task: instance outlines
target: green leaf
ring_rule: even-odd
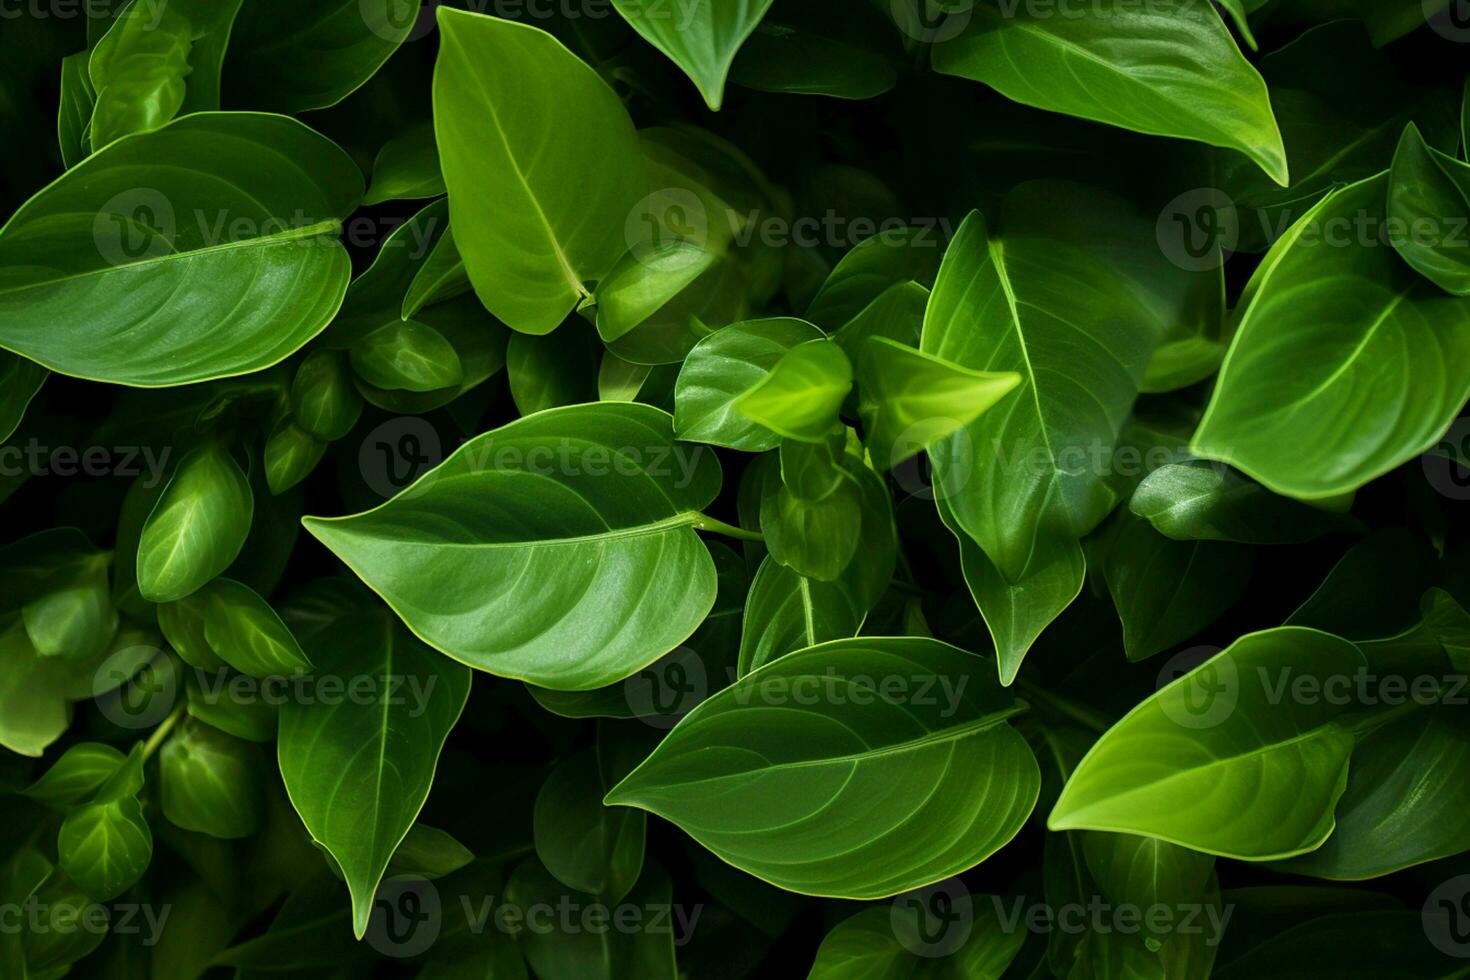
[[[374,510],[348,518],[305,518],[306,528],[362,577],[428,643],[475,668],[557,689],[586,690],[610,684],[646,666],[689,636],[712,606],[717,588],[714,565],[693,529],[720,486],[720,468],[710,451],[676,446],[669,415],[644,405],[603,402],[537,413],[471,440],[403,493]]]
[[[619,980],[628,976],[652,980],[676,980],[675,942],[680,928],[672,914],[681,910],[673,904],[671,883],[667,871],[650,861],[635,887],[621,903],[606,907],[613,921],[634,922],[634,928],[591,929],[583,927],[576,917],[560,918],[533,928],[531,922],[517,922],[519,945],[535,976],[549,980]],[[588,909],[598,903],[595,897],[564,886],[533,855],[517,866],[506,881],[505,901],[516,909],[559,908]]]
[[[977,5],[965,33],[936,45],[933,62],[938,71],[981,81],[1017,102],[1150,134],[1195,140],[1245,153],[1280,185],[1289,183],[1286,154],[1263,79],[1243,57],[1214,8],[1181,0],[1163,0],[1144,9],[1129,6],[1126,0],[1105,0],[1076,16],[1052,16],[1024,5]]]
[[[1248,589],[1254,564],[1252,549],[1235,543],[1202,540],[1177,541],[1159,533],[1148,522],[1121,512],[1102,537],[1102,576],[1122,622],[1125,653],[1130,661],[1143,660],[1189,639],[1216,620],[1241,599]]]
[[[1229,541],[1255,545],[1300,543],[1357,527],[1352,518],[1270,493],[1259,485],[1232,470],[1206,461],[1189,461],[1164,465],[1145,476],[1130,498],[1129,509],[1163,534],[1180,541],[1198,540]]]
[[[929,355],[974,370],[1019,372],[1022,380],[1006,411],[986,413],[931,449],[937,496],[943,497],[956,526],[977,541],[1006,581],[1025,576],[1031,556],[1045,537],[1080,537],[1098,524],[1114,502],[1099,466],[1089,465],[1089,455],[1112,448],[1138,389],[1153,343],[1164,332],[1160,313],[1146,308],[1142,290],[1109,263],[1100,242],[1074,245],[1048,234],[1048,225],[1060,217],[1048,185],[1032,184],[1010,195],[1006,219],[1013,227],[993,236],[979,212],[971,213],[948,249],[926,312],[921,349]],[[1045,554],[1056,555],[1060,546],[1046,545]]]
[[[369,608],[347,608],[327,632],[314,634],[308,642],[319,685],[334,676],[348,686],[348,696],[305,700],[291,699],[281,706],[279,756],[281,772],[292,803],[315,840],[323,844],[343,870],[352,898],[354,933],[361,938],[367,926],[375,892],[393,854],[414,823],[430,789],[443,743],[457,722],[468,697],[471,673],[417,642],[385,613]],[[350,693],[355,682],[360,693]]]
[[[88,799],[119,770],[125,758],[116,748],[96,742],[84,742],[72,746],[34,783],[25,790],[25,796],[53,807],[66,808],[81,803]]]
[[[683,719],[647,760],[608,794],[607,803],[637,806],[671,820],[726,862],[780,887],[807,894],[860,899],[885,897],[936,881],[979,863],[1012,838],[1032,811],[1041,782],[1036,762],[1024,740],[1004,722],[1016,709],[996,684],[985,661],[936,641],[917,638],[859,639],[826,643],[786,655],[711,697]]]
[[[972,980],[997,980],[1004,975],[1026,940],[1026,932],[1008,927],[1001,919],[1002,898],[989,895],[962,895],[936,913],[924,904],[922,895],[888,906],[866,908],[837,924],[823,939],[807,980],[855,980],[860,977],[909,978],[933,977]]]
[[[1373,878],[1470,849],[1470,823],[1467,819],[1465,774],[1470,765],[1470,747],[1464,714],[1459,705],[1441,703],[1406,716],[1364,736],[1354,750],[1346,788],[1336,810],[1336,828],[1321,848],[1284,863],[1281,870],[1335,880],[1358,880]],[[1416,694],[1413,685],[1419,678],[1403,678],[1405,693],[1394,699],[1409,703],[1432,696],[1422,686]],[[1385,676],[1379,682],[1386,701],[1393,692],[1392,679]]]
[[[472,287],[462,259],[454,242],[452,230],[446,225],[442,234],[435,242],[414,275],[404,295],[400,313],[403,319],[413,318],[426,306],[452,299],[471,291]]]
[[[945,361],[883,337],[868,338],[858,361],[859,409],[866,431],[865,443],[878,464],[890,468],[969,424],[1021,384],[1019,373],[974,371]]]
[[[1427,145],[1417,126],[1411,122],[1400,140],[1390,172],[1387,209],[1393,246],[1410,266],[1454,296],[1470,296],[1470,243],[1465,236],[1465,228],[1470,225],[1470,165]]]
[[[9,439],[23,420],[26,411],[48,376],[46,369],[23,357],[6,352],[0,352],[0,441]]]
[[[856,484],[858,503],[857,545],[847,563],[830,582],[808,577],[769,556],[763,560],[753,579],[745,605],[738,669],[740,677],[793,651],[828,641],[855,637],[892,577],[897,545],[890,498],[881,478],[860,462],[850,459],[844,469]]]
[[[88,70],[90,51],[82,51],[64,58],[61,63],[60,103],[57,128],[62,160],[67,169],[83,161],[91,152],[90,127],[96,96]]]
[[[1008,581],[979,545],[959,527],[945,500],[937,501],[942,522],[954,533],[959,545],[962,574],[975,605],[980,610],[995,649],[1001,684],[1012,685],[1028,652],[1041,634],[1080,594],[1086,578],[1086,560],[1083,548],[1075,540],[1041,539],[1021,579]]]
[[[535,851],[545,867],[567,886],[617,903],[633,886],[643,866],[646,815],[637,810],[603,807],[602,798],[611,786],[605,782],[597,751],[586,750],[564,761],[551,771],[537,796],[534,811]]]
[[[780,317],[733,324],[718,330],[694,346],[681,367],[675,389],[675,430],[679,438],[754,452],[775,448],[782,437],[739,412],[735,406],[742,396],[764,382],[785,354],[799,345],[822,338],[822,332],[810,324],[794,318]]]
[[[243,673],[260,678],[292,675],[310,670],[312,665],[291,631],[265,600],[247,586],[230,579],[218,578],[186,600],[190,603],[202,603],[203,635],[208,648],[223,661]]]
[[[136,561],[138,588],[143,598],[153,602],[170,602],[189,595],[223,572],[236,559],[249,533],[253,512],[253,497],[247,480],[228,450],[219,444],[209,443],[184,456],[143,526]]]
[[[41,756],[47,747],[65,732],[71,720],[71,712],[66,694],[72,678],[68,674],[72,663],[55,658],[42,658],[35,652],[19,616],[0,626],[0,745],[18,754],[35,757]]]
[[[614,0],[614,6],[635,30],[677,64],[695,84],[712,110],[721,108],[725,81],[736,53],[770,7],[772,0],[714,0],[686,7],[649,0]]]
[[[222,666],[210,672],[196,672],[187,678],[187,715],[219,731],[251,742],[272,743],[276,738],[279,706],[275,697],[266,693],[231,688],[239,684],[238,674]]]
[[[419,12],[417,5],[390,0],[330,0],[314,7],[308,17],[290,0],[247,0],[233,30],[226,67],[227,89],[238,90],[244,102],[284,114],[324,108],[338,103],[365,83],[413,31]]]
[[[442,44],[435,73],[435,129],[458,250],[477,293],[491,313],[515,330],[543,335],[553,329],[579,302],[591,295],[585,283],[604,277],[630,244],[623,230],[646,186],[646,167],[627,113],[610,88],[552,36],[530,26],[446,8],[438,10]]]
[[[151,132],[120,139],[69,170],[23,205],[0,230],[0,263],[9,268],[0,282],[0,345],[66,375],[144,387],[176,385],[258,371],[281,361],[322,330],[341,302],[351,266],[346,251],[335,238],[340,221],[354,208],[361,193],[361,175],[341,149],[293,119],[253,113],[196,113]],[[139,168],[152,176],[140,187]]]
[[[360,417],[362,400],[353,389],[347,363],[339,353],[326,350],[314,350],[299,366],[292,382],[290,393],[292,420],[300,429],[318,439],[330,442],[345,437]]]
[[[119,896],[141,878],[151,862],[153,850],[152,834],[143,815],[141,805],[135,797],[126,796],[117,800],[93,802],[71,812],[62,823],[57,842],[59,866],[90,897],[102,903]]]
[[[782,355],[765,377],[736,400],[733,406],[740,414],[785,438],[811,442],[818,441],[828,434],[837,420],[838,412],[852,385],[853,372],[851,363],[840,347],[828,340],[815,340],[795,346]]]
[[[1449,980],[1463,972],[1463,960],[1446,951],[1445,946],[1457,949],[1455,912],[1449,910],[1454,898],[1444,898],[1445,904],[1420,912],[1400,909],[1339,912],[1288,926],[1226,962],[1213,975],[1218,980],[1281,980],[1308,975],[1341,977],[1350,980]],[[1439,942],[1427,941],[1426,934]]]
[[[241,7],[241,0],[175,0],[166,4],[128,3],[92,50],[87,70],[96,101],[90,120],[90,149],[97,150],[121,137],[158,128],[179,114],[219,109],[221,68],[233,21]]]
[[[832,333],[845,326],[892,288],[912,282],[922,286],[932,286],[946,245],[935,227],[905,226],[880,232],[862,241],[845,254],[832,270],[807,308],[805,318]]]
[[[22,618],[36,654],[78,660],[90,659],[107,648],[119,626],[118,610],[113,604],[108,577],[109,555],[95,554],[61,570],[52,576],[44,594],[26,603],[22,611]]]
[[[1082,847],[1087,866],[1103,894],[1115,904],[1147,911],[1160,906],[1182,911],[1201,904],[1215,864],[1215,858],[1154,838],[1130,835],[1088,832],[1082,835]],[[1152,930],[1145,919],[1144,929],[1156,942],[1168,939],[1172,932]]]
[[[511,333],[506,350],[506,368],[512,397],[520,414],[524,416],[547,410],[594,400],[594,386],[601,346],[594,332],[584,325],[571,322],[552,335],[541,336]]]
[[[413,321],[397,321],[385,325],[364,336],[351,348],[351,364],[356,374],[369,384],[381,389],[426,392],[458,385],[463,377],[463,368],[452,345],[432,327]]]
[[[898,79],[897,63],[904,57],[886,18],[870,4],[848,4],[838,0],[780,0],[766,15],[759,27],[748,39],[732,68],[731,80],[744,87],[770,92],[826,96],[834,98],[858,100],[874,98],[893,88]]]
[[[1396,251],[1380,238],[1388,179],[1383,174],[1334,192],[1305,215],[1268,253],[1242,297],[1243,314],[1205,415],[1190,444],[1194,455],[1230,463],[1274,492],[1303,499],[1323,499],[1351,491],[1435,445],[1470,396],[1470,378],[1446,371],[1446,365],[1470,359],[1470,310],[1401,262]]]
[[[387,141],[377,153],[371,169],[371,180],[363,201],[364,205],[373,205],[392,200],[411,200],[437,197],[446,193],[432,123],[426,122],[414,126]]]
[[[1199,851],[1246,860],[1282,858],[1316,849],[1334,829],[1333,809],[1344,791],[1354,736],[1339,720],[1350,705],[1316,687],[1315,697],[1295,697],[1301,685],[1327,685],[1333,678],[1348,679],[1365,666],[1362,655],[1348,642],[1314,630],[1284,627],[1250,634],[1140,703],[1099,739],[1068,780],[1047,822],[1052,830],[1088,829],[1151,836]]]
[[[219,838],[245,838],[257,833],[262,822],[264,797],[264,766],[259,747],[190,718],[168,738],[159,751],[159,779],[162,811],[167,819],[178,826]]]

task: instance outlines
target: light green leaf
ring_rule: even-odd
[[[781,356],[765,377],[736,400],[733,406],[740,414],[785,438],[814,442],[829,434],[837,420],[838,412],[852,386],[853,372],[851,363],[838,345],[826,340],[817,340],[797,345]]]
[[[1022,378],[1015,372],[975,371],[940,359],[883,337],[869,337],[858,360],[859,410],[866,430],[865,445],[879,466],[892,467],[974,421],[1018,386]]]
[[[123,136],[155,129],[179,114],[220,109],[220,73],[232,25],[242,0],[172,0],[166,3],[130,2],[119,14],[89,55],[88,74],[96,99],[90,122],[90,149],[97,150]]]
[[[404,295],[400,313],[403,319],[414,318],[424,307],[448,300],[472,291],[472,287],[462,259],[455,244],[451,228],[447,226],[417,269]]]
[[[945,250],[945,243],[941,232],[935,227],[906,226],[902,228],[882,231],[862,241],[843,256],[832,270],[807,308],[804,318],[834,333],[845,326],[893,287],[912,282],[922,286],[932,285]]]
[[[426,392],[458,385],[463,377],[463,368],[452,345],[433,328],[419,322],[402,320],[386,324],[363,337],[351,348],[351,363],[356,374],[369,384],[381,389]]]
[[[336,236],[340,221],[354,208],[361,193],[361,175],[340,148],[293,119],[253,113],[196,113],[151,132],[120,139],[68,171],[21,206],[0,232],[0,345],[59,372],[89,379],[146,387],[176,385],[257,371],[281,361],[322,330],[342,300],[351,264]],[[140,187],[140,170],[152,176]]]
[[[586,283],[603,278],[629,246],[624,228],[640,196],[646,192],[647,170],[627,111],[599,76],[550,35],[534,27],[444,7],[438,10],[442,44],[435,73],[435,130],[458,249],[476,291],[490,312],[513,329],[541,335],[550,331],[590,292]]]
[[[1432,447],[1470,397],[1470,376],[1447,368],[1470,360],[1470,309],[1415,273],[1380,236],[1388,178],[1382,174],[1334,192],[1305,215],[1268,253],[1242,297],[1243,315],[1210,402],[1190,447],[1194,455],[1229,463],[1275,492],[1303,499],[1322,499],[1349,492]]]
[[[136,562],[139,593],[151,602],[170,602],[187,596],[223,572],[236,559],[248,535],[253,515],[253,496],[247,480],[228,450],[219,444],[209,443],[189,453],[180,463],[143,526]]]
[[[37,655],[80,660],[92,658],[105,649],[112,640],[119,623],[118,609],[113,604],[108,576],[109,555],[98,553],[66,565],[51,577],[43,594],[25,604],[21,617]]]
[[[1082,546],[1076,540],[1056,538],[1040,539],[1022,578],[1009,582],[974,540],[959,528],[945,500],[937,500],[940,516],[959,542],[961,567],[968,589],[985,622],[996,651],[1001,684],[1012,685],[1027,653],[1045,628],[1057,618],[1081,592],[1086,576],[1086,560]]]
[[[249,742],[241,740],[191,718],[169,736],[159,751],[159,774],[161,805],[165,817],[179,827],[219,838],[244,838],[256,834],[263,820],[265,772],[260,748]]]
[[[1143,9],[1124,0],[1103,0],[1074,16],[1060,16],[1008,1],[1002,5],[977,4],[965,33],[936,45],[933,56],[936,70],[981,81],[1017,102],[1150,134],[1195,140],[1244,152],[1283,187],[1289,182],[1286,155],[1264,81],[1244,58],[1213,7],[1182,0],[1162,0]]]
[[[1152,836],[1199,851],[1246,860],[1267,860],[1312,851],[1327,839],[1334,826],[1333,809],[1344,791],[1354,736],[1338,719],[1350,707],[1338,696],[1295,697],[1296,685],[1331,683],[1333,678],[1349,679],[1366,664],[1352,643],[1314,630],[1284,627],[1250,634],[1140,703],[1100,738],[1069,778],[1047,822],[1052,830],[1087,829]]]
[[[1017,709],[993,680],[988,663],[933,639],[905,638],[841,640],[785,655],[708,699],[682,720],[644,763],[608,794],[606,803],[641,807],[672,821],[726,862],[780,887],[806,894],[861,899],[891,896],[947,877],[983,861],[1016,834],[1034,806],[1041,780],[1036,762],[1024,739],[1004,722]]]
[[[367,606],[346,609],[329,630],[312,634],[307,644],[321,679],[335,676],[367,688],[368,693],[334,699],[289,700],[280,707],[279,764],[290,800],[313,837],[328,850],[341,867],[351,893],[354,933],[361,938],[367,925],[376,889],[397,847],[413,825],[429,792],[442,745],[458,720],[468,696],[471,673],[415,641],[384,611]]]
[[[264,599],[247,586],[230,579],[217,578],[184,601],[203,604],[203,635],[209,649],[223,661],[243,673],[260,678],[297,674],[311,669],[311,664],[290,630]]]
[[[737,52],[771,5],[772,0],[707,0],[698,4],[680,5],[651,0],[614,0],[615,8],[644,38],[673,60],[696,85],[711,109],[718,110],[721,105],[726,77]]]
[[[1164,329],[1163,313],[1149,308],[1141,290],[1108,259],[1102,243],[1073,244],[1074,235],[1052,235],[1050,226],[1059,219],[1058,204],[1078,192],[1031,183],[1009,197],[1005,219],[1012,226],[992,235],[979,212],[970,214],[946,253],[926,314],[921,347],[926,354],[978,371],[1017,371],[1023,380],[1003,411],[988,412],[931,449],[937,495],[945,499],[956,526],[977,541],[1006,581],[1021,579],[1044,538],[1079,537],[1094,528],[1114,503],[1100,467],[1089,463],[1089,455],[1111,449],[1136,394],[1152,347]],[[1126,239],[1132,228],[1124,226],[1114,230]],[[1046,553],[1056,555],[1060,546],[1049,543]]]
[[[402,494],[369,512],[344,518],[305,518],[305,526],[387,600],[418,636],[456,659],[482,670],[558,689],[585,690],[608,685],[646,666],[687,638],[711,608],[716,592],[715,566],[693,529],[718,491],[721,471],[712,451],[675,444],[669,415],[645,405],[602,403],[555,409],[524,418],[471,440]]]
[[[741,397],[764,381],[787,352],[802,344],[823,338],[820,329],[795,318],[780,317],[736,323],[713,332],[692,349],[680,370],[675,389],[675,429],[679,438],[754,452],[775,448],[780,443],[780,436],[743,415],[735,406]]]

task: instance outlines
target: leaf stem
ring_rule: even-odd
[[[143,747],[143,758],[145,762],[152,756],[181,718],[186,708],[187,701],[181,701],[149,736]]]
[[[757,542],[764,542],[763,536],[758,532],[750,531],[702,514],[697,514],[692,526],[697,529],[721,534],[741,540]]]

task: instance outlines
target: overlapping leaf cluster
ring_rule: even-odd
[[[1464,76],[1470,33],[1451,2],[1288,0],[625,0],[497,7],[370,0],[101,0],[5,15],[5,222],[0,235],[0,609],[0,977],[731,978],[794,970],[815,977],[1096,978],[1457,977],[1470,953],[1470,537],[1470,102]]]

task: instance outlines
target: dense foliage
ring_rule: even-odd
[[[1427,0],[513,0],[419,5],[405,0],[29,0],[0,6],[0,210],[0,815],[0,978],[722,980],[750,977],[1121,980],[1434,979],[1470,973],[1470,242],[1470,2]]]

